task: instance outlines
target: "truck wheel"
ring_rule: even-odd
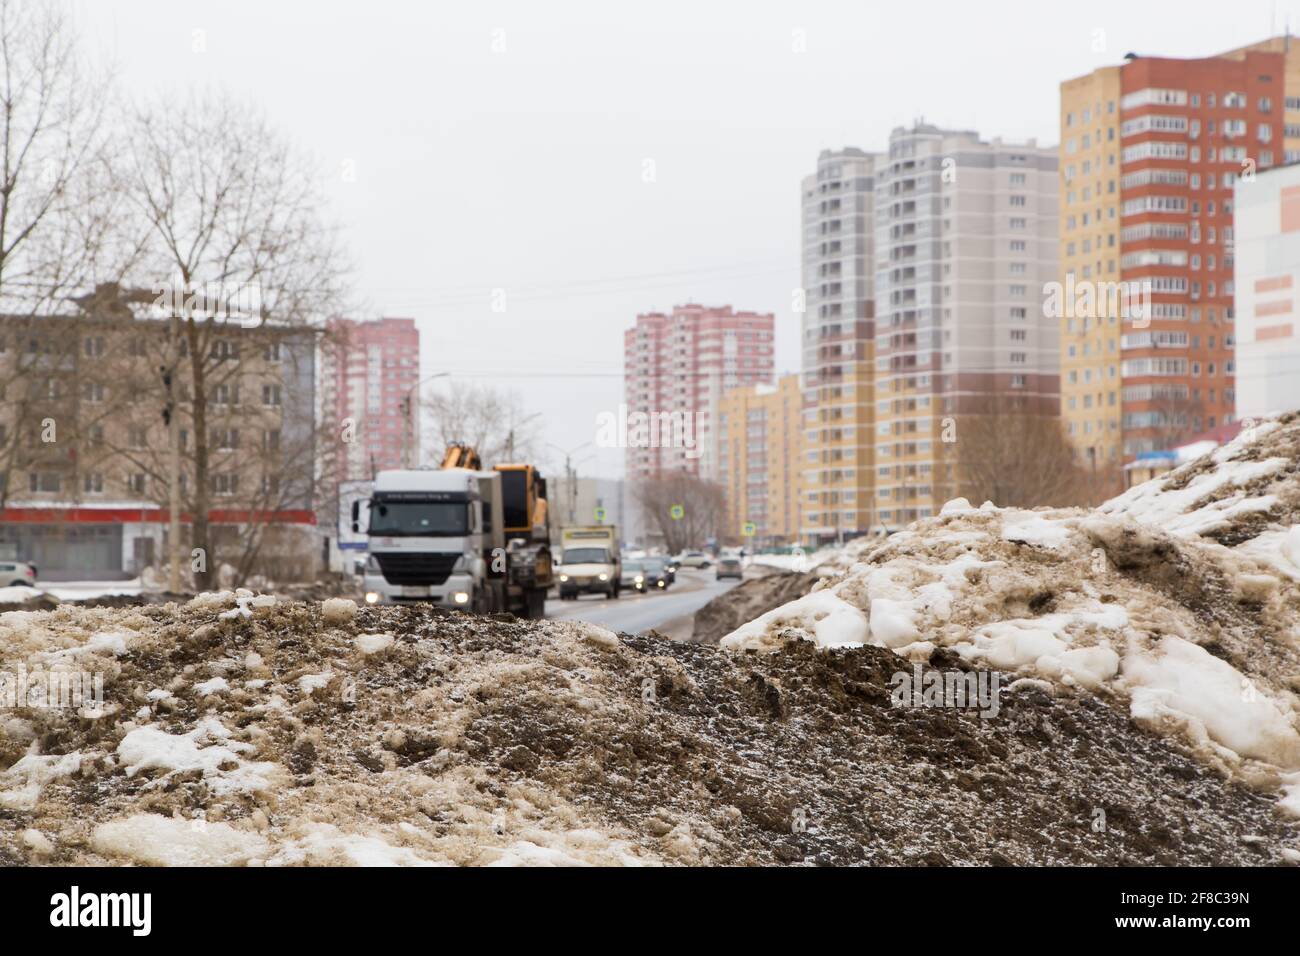
[[[544,616],[544,609],[546,593],[543,589],[534,589],[527,592],[526,605],[526,616],[530,619],[542,619]]]

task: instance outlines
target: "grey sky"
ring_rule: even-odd
[[[523,3],[69,0],[92,50],[117,62],[123,90],[130,96],[218,87],[247,99],[319,161],[325,189],[357,265],[356,288],[367,314],[413,316],[421,323],[424,374],[440,372],[513,386],[546,419],[541,439],[568,448],[594,439],[596,415],[621,401],[622,332],[638,313],[690,300],[777,313],[777,370],[798,370],[798,326],[790,295],[798,281],[798,186],[820,149],[847,145],[881,149],[891,129],[917,118],[996,136],[1057,141],[1058,82],[1135,52],[1197,57],[1264,38],[1290,21],[1300,31],[1300,0],[1223,2],[747,3]],[[622,452],[605,449],[583,465],[584,473],[621,474]],[[506,290],[506,312],[490,309],[495,287]],[[646,159],[654,162],[655,182],[643,181]],[[1105,52],[1093,52],[1097,30],[1104,31]],[[799,30],[807,52],[793,52]]]

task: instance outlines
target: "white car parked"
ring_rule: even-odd
[[[28,562],[0,562],[0,586],[34,586],[37,573],[36,567]]]

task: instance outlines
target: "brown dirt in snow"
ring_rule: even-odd
[[[690,639],[693,643],[717,644],[720,639],[741,625],[809,592],[818,579],[817,574],[773,570],[761,576],[749,578],[737,586],[714,598],[695,613],[693,633]]]
[[[80,773],[48,783],[33,810],[0,810],[0,864],[39,861],[19,832],[35,827],[56,845],[49,862],[123,863],[92,845],[96,825],[141,812],[220,822],[287,847],[310,821],[378,838],[427,859],[482,864],[521,840],[543,844],[556,833],[594,831],[647,861],[732,864],[1271,864],[1298,841],[1297,825],[1277,815],[1272,797],[1222,779],[1172,741],[1141,729],[1093,695],[1051,697],[1034,685],[1003,691],[1001,713],[989,720],[967,711],[891,707],[889,676],[911,665],[874,646],[827,652],[795,640],[773,654],[740,654],[648,636],[619,638],[583,625],[468,616],[429,608],[362,608],[352,623],[328,622],[315,604],[283,604],[252,619],[216,622],[213,611],[153,606],[130,611],[62,611],[61,634],[126,628],[136,633],[125,655],[107,663],[106,700],[126,703],[121,712],[95,721],[50,711],[18,712],[32,723],[43,754],[88,754]],[[179,734],[214,716],[255,748],[245,759],[275,763],[285,779],[271,791],[222,793],[201,772],[143,771],[129,778],[111,757],[139,706],[150,713],[134,719]],[[393,634],[392,647],[366,657],[354,648],[356,634]],[[200,698],[193,684],[225,675],[232,690]],[[0,738],[0,769],[21,755],[20,740]],[[331,674],[325,687],[306,691],[301,676]],[[941,650],[931,664],[945,670],[964,666]],[[148,703],[146,691],[172,687],[170,700]]]

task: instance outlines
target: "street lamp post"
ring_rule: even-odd
[[[506,462],[513,462],[514,455],[515,433],[516,428],[540,417],[542,413],[538,412],[528,416],[521,420],[517,425],[511,426],[507,434],[505,453]]]
[[[418,381],[407,389],[401,404],[404,421],[405,436],[403,451],[403,465],[408,469],[414,467],[413,454],[416,433],[414,403],[414,392],[422,385],[432,380],[449,376],[450,372],[445,371],[436,373]]]
[[[567,450],[548,442],[548,447],[554,448],[565,455],[565,471],[569,500],[569,525],[576,524],[575,515],[577,491],[576,486],[576,476],[572,462],[572,458],[575,453],[593,444],[589,441]]]

